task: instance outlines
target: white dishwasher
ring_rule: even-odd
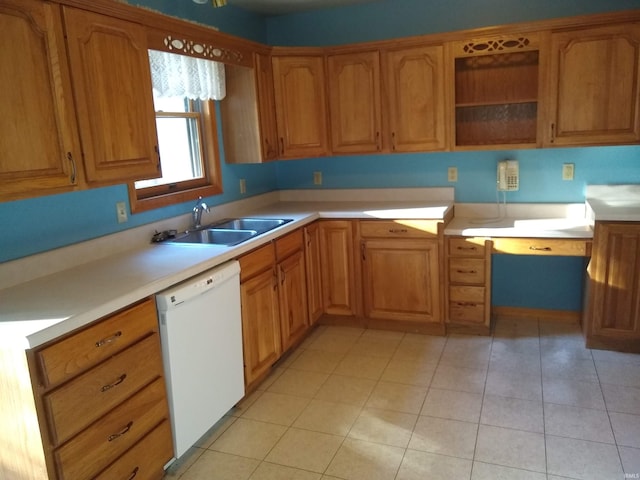
[[[160,323],[160,332],[174,443],[174,452],[177,459],[182,455],[231,408],[244,396],[242,333],[239,276],[240,269],[237,261],[231,261],[159,293],[156,297]]]

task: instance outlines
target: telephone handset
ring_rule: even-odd
[[[497,191],[517,191],[519,188],[519,166],[517,160],[506,160],[498,162],[497,173]]]

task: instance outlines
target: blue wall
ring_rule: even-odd
[[[282,188],[319,188],[312,185],[312,171],[323,171],[324,188],[454,186],[457,202],[495,202],[495,162],[506,157],[520,160],[521,190],[507,194],[509,202],[583,202],[586,183],[640,183],[640,146],[559,149],[355,156],[286,161],[262,165],[223,165],[224,195],[206,199],[211,206],[242,198],[238,189],[238,178],[245,178],[250,196]],[[129,3],[219,28],[223,32],[274,45],[326,45],[367,41],[590,13],[640,8],[640,0],[539,0],[535,2],[508,2],[504,0],[475,0],[472,8],[467,0],[381,0],[364,5],[329,9],[317,12],[265,18],[231,6],[215,9],[208,4],[199,5],[187,0],[130,0]],[[128,200],[126,186],[118,186],[0,204],[0,218],[4,227],[0,242],[0,262],[40,252],[189,212],[193,202],[130,216],[126,224],[116,224],[115,202]],[[583,267],[580,259],[546,259],[532,266],[529,258],[497,256],[494,262],[494,304],[570,310],[580,310],[581,289]],[[576,179],[572,182],[561,181],[561,166],[565,161],[576,165]],[[460,180],[455,184],[447,183],[447,166],[458,166]],[[546,292],[538,293],[527,286],[534,284],[550,285]]]

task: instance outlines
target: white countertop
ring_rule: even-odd
[[[286,218],[294,220],[271,231],[232,247],[208,245],[172,244],[149,244],[37,278],[0,290],[0,346],[24,349],[36,347],[111,313],[243,254],[279,236],[322,217],[327,218],[421,218],[442,219],[453,207],[453,201],[438,202],[409,200],[394,202],[385,201],[371,202],[281,202],[272,204],[243,216]]]
[[[592,221],[640,221],[640,185],[592,185],[587,187],[586,194],[587,217]]]

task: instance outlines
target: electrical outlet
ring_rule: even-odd
[[[458,171],[457,167],[449,167],[448,170],[448,181],[451,182],[457,182],[458,178]]]
[[[126,207],[126,203],[124,202],[117,202],[116,205],[117,219],[118,223],[124,223],[128,221],[128,217]]]
[[[322,172],[320,171],[316,171],[314,172],[313,173],[313,181],[314,185],[322,185]]]
[[[239,186],[240,194],[245,194],[246,192],[246,180],[244,179],[240,179],[239,182]]]
[[[570,181],[574,180],[575,167],[573,163],[564,163],[562,169],[562,179],[566,181]]]

